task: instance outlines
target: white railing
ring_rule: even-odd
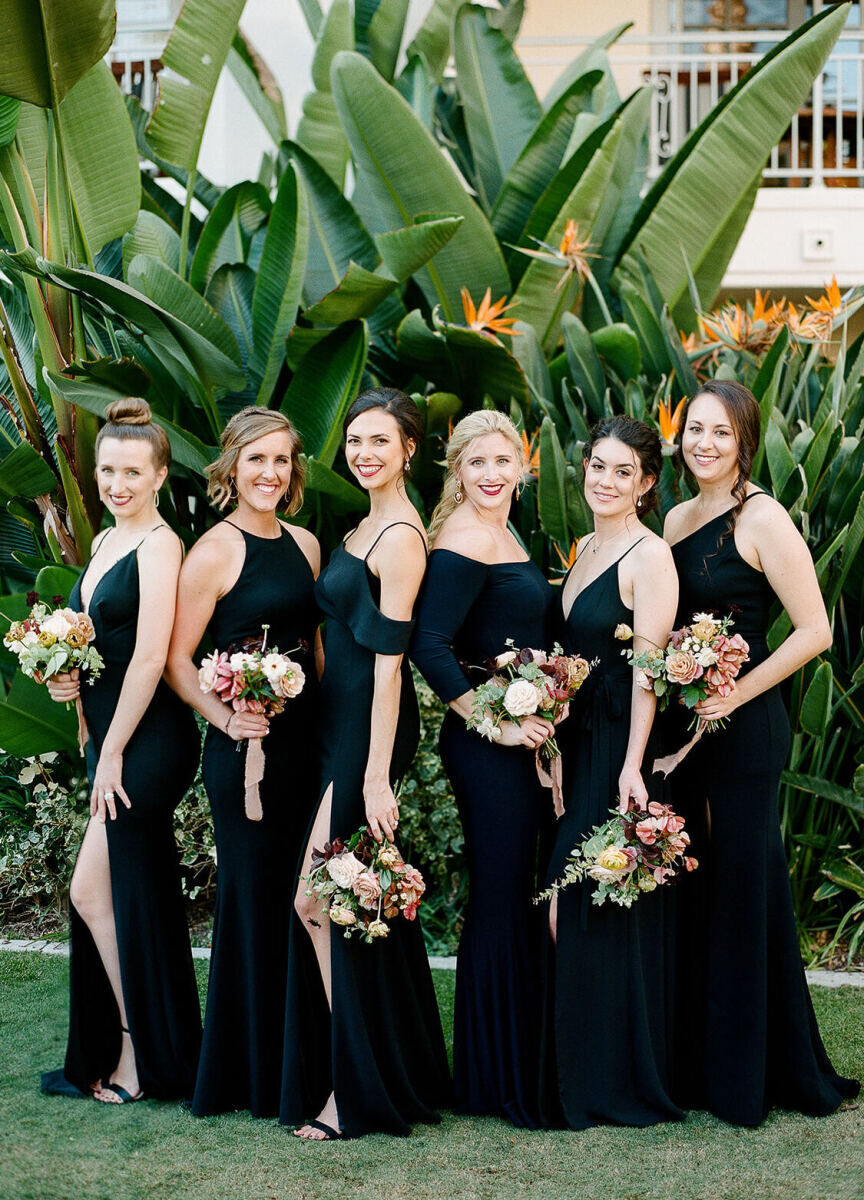
[[[118,5],[118,25],[115,39],[106,57],[124,93],[136,96],[147,111],[152,111],[156,100],[156,78],[162,68],[161,55],[170,34],[173,22],[173,6],[170,0],[159,0],[148,5],[136,4],[136,19],[132,22],[124,19],[123,7]]]
[[[751,66],[788,35],[788,31],[768,30],[702,31],[648,35],[632,34],[619,40],[608,52],[613,70],[625,93],[641,82],[654,88],[649,140],[649,178],[655,178],[691,132]],[[864,31],[843,33],[804,106],[793,118],[788,130],[772,151],[762,176],[769,186],[864,186]],[[562,70],[590,43],[590,39],[564,35],[553,37],[523,37],[516,45],[528,71]]]

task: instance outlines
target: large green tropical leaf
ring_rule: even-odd
[[[332,0],[318,38],[312,66],[312,77],[315,90],[303,99],[303,113],[297,128],[296,140],[323,168],[339,188],[343,187],[349,154],[348,144],[340,122],[335,100],[331,88],[331,66],[336,53],[354,49],[354,28],[349,0]]]
[[[285,341],[294,326],[301,298],[309,238],[309,220],[306,196],[293,165],[289,164],[283,173],[268,225],[254,291],[252,310],[254,343],[253,370],[258,381],[257,404],[269,404],[285,357]]]
[[[740,227],[743,215],[741,207],[767,157],[802,104],[844,26],[849,10],[848,3],[827,9],[796,29],[757,64],[751,67],[686,140],[643,201],[622,248],[612,282],[638,271],[637,250],[643,255],[665,300],[673,311],[688,291],[688,266],[698,280],[705,257],[712,257],[706,285],[723,273],[734,246],[732,236],[723,236],[732,221]],[[700,293],[700,298],[707,308],[714,296]]]
[[[587,329],[578,317],[567,312],[562,319],[562,328],[565,348],[570,374],[574,384],[579,388],[584,403],[594,418],[604,415],[605,379],[601,362],[596,348]]]
[[[35,449],[25,442],[21,443],[0,461],[0,501],[4,502],[17,497],[29,499],[51,492],[57,483],[54,473]]]
[[[369,500],[367,495],[329,467],[313,458],[306,460],[307,475],[306,492],[317,492],[327,496],[336,507],[344,511],[366,511],[369,506]]]
[[[449,321],[461,312],[460,288],[466,284],[480,294],[489,285],[496,297],[509,291],[509,279],[494,232],[429,133],[396,90],[389,86],[361,55],[343,52],[334,58],[332,78],[335,100],[355,161],[389,227],[412,225],[423,213],[451,213],[465,218],[457,234],[416,277],[430,304],[440,303]]]
[[[244,181],[227,190],[215,204],[200,234],[189,272],[189,282],[197,291],[204,292],[214,273],[224,264],[240,264],[246,262],[252,237],[262,227],[270,213],[271,205],[267,189],[260,184]]]
[[[556,80],[545,97],[543,103],[545,109],[551,110],[565,92],[569,90],[573,83],[586,73],[597,69],[598,61],[607,61],[604,52],[628,30],[632,27],[633,21],[618,25],[599,37],[571,62]]]
[[[20,101],[12,97],[0,95],[0,147],[6,146],[14,139],[18,123],[20,110]]]
[[[781,783],[789,785],[802,791],[819,797],[864,816],[864,798],[851,789],[845,788],[833,781],[785,769],[781,775]]]
[[[305,355],[292,380],[281,406],[299,431],[305,452],[327,467],[332,467],[341,442],[343,417],[360,390],[368,349],[368,335],[364,322],[348,322],[331,333]]]
[[[67,402],[104,418],[109,405],[123,394],[116,389],[87,378],[71,378],[45,370],[44,377],[49,389]],[[153,422],[162,427],[167,434],[173,459],[192,470],[202,474],[207,464],[213,461],[217,453],[216,447],[206,445],[191,433],[166,418],[153,408]]]
[[[541,240],[548,245],[558,246],[569,220],[576,223],[580,241],[601,242],[614,215],[615,207],[633,167],[637,148],[647,124],[651,100],[649,89],[641,89],[632,96],[619,112]],[[561,269],[536,259],[531,261],[514,295],[519,304],[519,318],[534,325],[545,351],[551,352],[559,340],[561,316],[571,307],[578,287],[578,275],[567,282]]]
[[[77,721],[74,710],[67,710],[65,705],[52,701],[45,686],[37,684],[17,671],[5,702],[0,703],[0,744],[7,753],[23,757],[29,757],[53,751],[73,751],[77,749]]]
[[[802,702],[799,717],[801,728],[813,736],[820,737],[827,736],[830,715],[833,685],[833,673],[831,663],[823,662],[818,667],[810,683]]]
[[[114,0],[77,0],[73,5],[55,0],[4,0],[2,11],[3,50],[0,56],[0,93],[43,108],[56,107],[73,86],[107,53],[113,40],[116,23]]]
[[[375,6],[375,10],[367,26],[365,39],[369,57],[378,71],[388,82],[392,82],[396,67],[407,15],[411,0],[370,0]],[[358,0],[356,8],[358,12],[364,0]],[[358,37],[358,50],[361,41]]]
[[[409,60],[416,55],[420,56],[425,62],[432,78],[437,81],[442,76],[451,52],[451,36],[456,11],[465,0],[433,0],[423,23],[412,41],[406,49]]]
[[[165,68],[160,75],[157,103],[147,128],[147,136],[156,153],[171,162],[192,171],[196,170],[202,137],[217,83],[233,41],[238,21],[245,5],[245,0],[222,0],[216,5],[210,0],[185,0],[179,16],[161,57]]]
[[[565,548],[569,541],[567,507],[565,495],[565,459],[553,422],[548,416],[543,419],[540,431],[540,463],[537,498],[540,523],[545,533]]]
[[[145,255],[137,255],[130,263],[128,269],[128,284],[199,334],[239,368],[240,364],[239,348],[229,328],[201,295],[185,280],[161,260]]]
[[[124,96],[125,101],[134,133],[140,156],[155,164],[159,169],[160,173],[174,180],[186,190],[191,174],[186,168],[170,162],[157,153],[147,136],[147,126],[150,116],[135,96]],[[194,198],[207,210],[211,210],[224,190],[215,185],[195,169],[192,173]],[[142,186],[150,189],[150,194],[156,196],[155,185],[148,172],[142,175]],[[182,205],[171,196],[170,201],[175,205],[178,216],[182,213]],[[197,219],[193,218],[192,227],[197,227]],[[159,192],[162,197],[167,195],[163,189]],[[179,219],[176,223],[179,229]]]
[[[251,373],[249,365],[254,349],[254,341],[252,329],[252,303],[256,278],[255,272],[247,265],[223,264],[210,279],[205,296],[208,302],[223,319],[231,330],[239,346],[243,370],[248,379]],[[254,399],[254,391],[250,390],[249,400]]]
[[[227,67],[276,146],[288,136],[283,98],[275,79],[267,66],[239,29],[235,35],[226,60]]]
[[[391,232],[378,234],[374,240],[383,262],[383,266],[396,281],[401,282],[406,280],[443,249],[457,233],[464,220],[462,216],[447,214],[427,214],[415,224]]]
[[[399,285],[391,276],[371,271],[351,262],[344,277],[332,291],[303,313],[304,319],[315,324],[335,326],[345,321],[353,321],[370,315]]]
[[[510,43],[503,34],[489,24],[486,8],[466,3],[457,14],[454,29],[454,54],[459,92],[464,110],[466,128],[473,156],[480,199],[487,211],[491,211],[505,179],[540,121],[542,109],[523,67]]]
[[[178,234],[174,228],[161,218],[150,212],[142,210],[139,214],[134,227],[123,237],[122,250],[123,276],[128,281],[128,266],[136,255],[143,254],[159,259],[176,271],[179,263],[180,245]]]

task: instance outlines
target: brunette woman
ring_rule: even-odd
[[[614,634],[619,623],[635,628],[637,650],[666,644],[676,609],[677,581],[669,547],[640,522],[656,505],[656,486],[662,466],[660,438],[645,423],[620,415],[596,424],[584,448],[584,496],[594,516],[594,531],[580,540],[577,557],[563,584],[556,609],[563,649],[595,662],[561,735],[565,811],[559,821],[548,881],[559,879],[574,847],[606,820],[618,801],[645,809],[649,798],[663,800],[650,776],[653,753],[646,752],[657,702],[653,693],[640,688]],[[553,948],[548,984],[543,1090],[546,1122],[579,1130],[602,1122],[641,1126],[683,1117],[668,1095],[665,897],[662,892],[641,897],[631,910],[591,905],[592,879],[564,888],[548,906]]]
[[[306,844],[300,876],[310,871],[312,850],[367,825],[377,840],[395,841],[400,809],[394,788],[413,758],[418,744],[419,716],[406,651],[412,626],[412,611],[426,564],[426,542],[422,524],[405,491],[405,476],[424,431],[417,408],[410,398],[396,389],[376,388],[359,396],[344,418],[345,454],[349,469],[370,498],[370,513],[337,547],[315,590],[327,620],[326,669],[322,680],[323,760],[319,804]],[[347,939],[329,921],[301,878],[295,896],[296,921],[292,934],[281,1122],[300,1126],[294,1135],[318,1141],[378,1132],[407,1135],[413,1123],[438,1121],[436,1109],[449,1099],[449,1079],[442,1030],[419,921],[391,920],[389,935],[370,945]]]
[[[789,725],[778,685],[831,645],[832,636],[808,548],[783,507],[749,480],[760,436],[760,408],[750,391],[738,382],[713,380],[705,384],[685,408],[681,445],[684,463],[698,486],[696,497],[670,510],[665,527],[681,582],[677,624],[689,623],[698,611],[734,617],[734,629],[749,643],[749,657],[730,695],[707,698],[694,710],[705,721],[725,719],[727,727],[704,735],[670,777],[676,808],[686,816],[701,867],[684,881],[677,897],[680,916],[678,943],[680,988],[676,1013],[677,1098],[688,1107],[703,1107],[734,1124],[758,1125],[772,1105],[824,1116],[859,1089],[857,1082],[839,1077],[830,1064],[819,1036],[801,962],[777,807],[779,778],[789,750]],[[767,644],[769,610],[777,599],[789,616],[793,632],[771,653]],[[680,746],[687,740],[686,721],[672,713],[669,727]]]
[[[211,960],[201,1060],[190,1108],[196,1116],[248,1108],[254,1116],[273,1116],[278,1111],[291,881],[315,798],[315,723],[317,715],[317,683],[314,656],[318,616],[313,589],[319,566],[318,542],[308,531],[280,520],[280,509],[294,515],[302,505],[304,478],[298,434],[283,413],[251,406],[235,414],[222,433],[220,457],[209,467],[209,494],[219,508],[234,503],[233,513],[208,531],[191,550],[181,574],[176,623],[168,661],[168,678],[173,688],[209,722],[202,771],[213,814],[218,872]],[[267,643],[300,663],[305,675],[304,689],[275,717],[235,710],[199,687],[196,651],[206,631],[217,650],[232,652],[260,643],[266,626]],[[248,741],[263,738],[266,758],[260,797],[263,816],[255,821],[245,814],[243,773]]]
[[[535,892],[538,838],[543,812],[551,813],[550,793],[540,785],[533,754],[554,728],[538,716],[527,716],[521,723],[503,722],[501,740],[493,743],[465,726],[474,702],[472,684],[486,677],[480,665],[506,651],[508,638],[520,647],[547,648],[546,618],[552,590],[507,526],[511,503],[521,476],[522,452],[520,436],[508,417],[496,411],[482,410],[467,415],[456,425],[447,447],[447,472],[442,498],[429,526],[434,545],[417,619],[411,657],[449,709],[441,728],[440,749],[463,822],[471,892],[458,954],[454,1039],[455,1111],[504,1116],[518,1126],[536,1127],[538,1112],[536,1087],[540,998],[538,989],[540,917],[531,902]]]
[[[105,666],[99,677],[79,690],[89,735],[87,758],[92,810],[70,885],[70,1025],[65,1068],[43,1076],[43,1091],[89,1093],[102,1103],[121,1104],[144,1098],[183,1097],[194,1080],[201,1034],[200,1018],[173,827],[173,811],[194,779],[200,742],[192,715],[161,680],[173,623],[182,549],[179,539],[158,515],[158,493],[168,473],[170,450],[165,432],[153,423],[145,401],[133,398],[112,402],[96,442],[96,475],[101,498],[115,522],[94,541],[92,555],[70,596],[70,606],[89,615]],[[53,699],[64,703],[79,696],[78,671],[47,683]]]

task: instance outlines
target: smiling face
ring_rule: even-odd
[[[495,432],[476,438],[468,447],[460,465],[458,474],[465,499],[481,512],[492,512],[501,508],[509,508],[512,495],[520,477],[521,461],[513,444],[503,433]]]
[[[693,400],[688,409],[686,423],[681,436],[682,454],[686,465],[698,482],[713,484],[723,483],[728,478],[730,490],[738,474],[739,468],[738,455],[739,451],[738,442],[731,418],[719,397],[709,393],[700,393]]]
[[[591,510],[598,516],[613,517],[634,512],[641,494],[649,490],[654,478],[643,474],[638,454],[634,449],[616,438],[601,438],[594,446],[589,459],[585,461],[584,495]]]
[[[155,506],[155,495],[167,476],[167,467],[156,468],[150,443],[141,439],[105,437],[99,445],[96,475],[100,498],[115,518],[133,518]]]
[[[288,490],[292,473],[292,438],[287,431],[277,430],[254,440],[241,448],[232,474],[238,494],[238,506],[245,505],[260,513],[275,512]]]
[[[382,408],[373,407],[359,414],[350,424],[346,433],[345,455],[349,468],[364,489],[368,491],[380,489],[402,476],[406,457],[414,454],[417,445],[411,438],[404,444],[399,423],[393,415]]]

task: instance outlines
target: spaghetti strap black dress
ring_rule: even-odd
[[[607,901],[602,907],[591,904],[592,880],[565,887],[558,895],[556,944],[549,937],[541,1065],[544,1124],[578,1130],[606,1122],[638,1127],[684,1118],[669,1096],[669,1003],[665,888],[639,898],[629,911]],[[553,626],[565,651],[598,661],[571,706],[569,719],[559,728],[565,810],[558,823],[556,840],[548,869],[548,883],[560,878],[571,851],[614,809],[629,738],[633,672],[613,634],[618,623],[632,624],[634,614],[621,600],[617,567],[628,551],[577,594],[566,617],[562,607],[563,588],[557,600]],[[666,801],[658,780],[649,778],[654,748],[650,742],[644,758],[643,779],[653,799]]]
[[[287,701],[283,712],[273,717],[264,744],[265,768],[260,790],[263,818],[258,822],[246,818],[244,806],[245,743],[237,743],[213,725],[208,729],[203,756],[203,776],[213,815],[218,872],[211,959],[201,1059],[190,1111],[199,1116],[246,1108],[257,1117],[274,1117],[278,1111],[285,1001],[289,916],[292,907],[294,870],[316,795],[315,729],[318,711],[318,690],[313,658],[314,639],[319,621],[312,569],[293,535],[285,527],[278,538],[263,538],[242,530],[247,554],[236,584],[217,602],[208,630],[218,650],[239,649],[244,639],[260,637],[263,625],[269,625],[268,643],[299,662],[305,673],[305,686],[299,695]]]
[[[123,998],[141,1089],[146,1097],[165,1099],[185,1096],[194,1082],[201,1035],[200,1008],[191,955],[177,849],[173,829],[173,812],[195,778],[201,743],[192,712],[162,680],[123,753],[123,785],[132,805],[128,809],[118,801],[116,818],[105,823]],[[70,903],[70,1021],[64,1070],[43,1075],[43,1090],[70,1094],[69,1083],[84,1093],[99,1079],[107,1081],[121,1053],[121,1019],[112,988],[89,929]],[[98,678],[81,686],[81,700],[88,728],[87,767],[91,787],[103,742],[114,715],[127,670],[135,649],[140,600],[137,547],[113,565],[98,582],[88,605],[97,647],[106,665]],[[73,588],[69,603],[75,611],[81,611],[81,584],[90,563]]]
[[[552,822],[552,794],[539,783],[533,751],[523,747],[500,747],[467,728],[464,719],[450,709],[442,722],[439,751],[454,792],[463,827],[469,876],[469,897],[458,954],[454,1023],[454,1111],[502,1116],[521,1127],[537,1128],[539,1118],[537,1076],[541,998],[539,985],[541,930],[539,910],[531,903],[537,886],[538,843],[543,821]],[[451,702],[487,676],[480,664],[505,651],[508,638],[519,648],[547,649],[547,617],[553,590],[530,560],[486,564],[445,549],[433,550],[419,604],[411,653],[415,664],[444,703]]]
[[[790,726],[778,686],[773,687],[734,712],[723,730],[705,734],[670,777],[674,807],[686,818],[700,869],[683,879],[676,895],[678,976],[675,1097],[685,1107],[706,1108],[728,1123],[758,1125],[773,1105],[815,1116],[827,1115],[859,1090],[859,1083],[836,1075],[821,1041],[801,961],[786,860],[778,817],[779,778],[790,748]],[[746,562],[738,552],[727,514],[722,514],[671,547],[681,584],[677,625],[690,622],[697,611],[729,616],[750,647],[750,661],[743,666],[741,675],[768,658],[769,609],[776,597],[763,573]],[[690,739],[682,713],[669,709],[664,724],[670,748],[676,749]],[[762,492],[752,492],[746,502],[758,502]]]
[[[312,944],[295,913],[291,934],[280,1123],[295,1127],[320,1111],[333,1090],[342,1130],[349,1138],[377,1132],[406,1136],[414,1123],[438,1123],[437,1109],[449,1102],[450,1082],[443,1034],[420,921],[392,920],[388,937],[369,944],[346,938],[334,927],[330,932],[332,1015],[328,1005]],[[321,682],[322,764],[318,794],[322,801],[332,783],[330,837],[348,837],[366,823],[363,783],[369,751],[376,654],[398,655],[406,652],[413,622],[389,619],[379,611],[380,583],[365,562],[340,543],[318,581],[315,594],[326,619],[325,670]],[[402,691],[389,775],[393,784],[403,776],[415,754],[419,738],[419,713],[407,656],[402,661]]]

